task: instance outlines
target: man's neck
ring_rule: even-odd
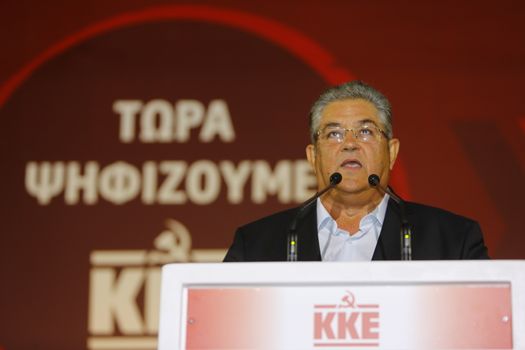
[[[359,225],[362,218],[374,210],[380,203],[383,197],[379,192],[375,191],[369,194],[355,195],[327,195],[322,197],[321,200],[322,204],[341,229],[348,231],[351,235],[355,233],[359,230]]]

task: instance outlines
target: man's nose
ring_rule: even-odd
[[[346,129],[346,133],[344,135],[343,142],[346,143],[354,143],[358,141],[358,139],[357,135],[353,129]]]
[[[359,147],[359,143],[355,133],[354,134],[353,130],[348,130],[345,135],[343,141],[343,149],[351,151],[355,150]]]

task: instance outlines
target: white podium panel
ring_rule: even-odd
[[[525,261],[491,261],[415,262],[332,263],[321,262],[276,263],[172,264],[163,268],[159,341],[159,350],[178,349],[396,349],[525,349]]]

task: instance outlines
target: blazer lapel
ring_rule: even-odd
[[[386,214],[377,244],[373,255],[372,260],[401,260],[400,230],[401,228],[400,211],[398,205],[391,198],[388,203]]]
[[[317,225],[317,216],[316,205],[311,205],[307,210],[298,227],[298,261],[320,261],[321,257],[319,245]]]

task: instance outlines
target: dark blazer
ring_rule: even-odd
[[[412,260],[470,259],[488,259],[487,248],[485,247],[481,230],[477,222],[444,210],[414,203],[407,202],[407,219],[412,228]],[[241,227],[236,231],[233,243],[225,256],[224,261],[286,261],[288,228],[299,208],[295,208],[271,215]],[[400,260],[400,228],[401,224],[399,208],[395,202],[390,198],[382,228],[373,256],[372,260]],[[298,261],[321,261],[321,256],[318,238],[316,206],[312,205],[297,226],[298,238]]]

